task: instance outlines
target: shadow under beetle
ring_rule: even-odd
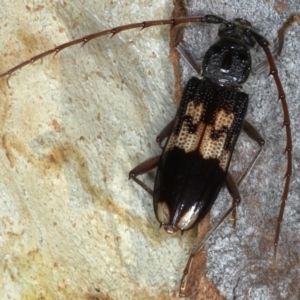
[[[280,228],[283,217],[285,202],[287,198],[292,170],[292,143],[289,114],[284,92],[268,42],[265,38],[252,30],[251,23],[243,19],[237,19],[229,21],[215,15],[204,15],[206,16],[188,17],[165,20],[157,20],[125,25],[92,34],[66,43],[37,55],[1,74],[0,78],[9,75],[24,66],[53,53],[55,54],[64,49],[77,44],[83,45],[93,39],[109,34],[113,36],[119,32],[135,28],[144,28],[161,25],[171,25],[172,28],[180,24],[193,23],[221,24],[218,32],[219,40],[206,51],[202,64],[201,78],[192,77],[185,88],[174,120],[169,123],[157,137],[157,141],[164,151],[161,155],[151,158],[137,166],[129,173],[129,177],[137,183],[153,196],[153,201],[156,218],[168,233],[189,230],[207,214],[217,197],[224,181],[234,201],[232,205],[212,230],[209,235],[214,231],[231,212],[235,218],[235,210],[241,199],[237,185],[228,172],[228,168],[237,139],[242,129],[262,147],[265,142],[257,131],[244,119],[246,114],[248,102],[248,95],[240,90],[249,77],[251,70],[251,58],[250,49],[257,44],[263,49],[270,67],[270,74],[274,78],[282,105],[284,117],[283,125],[286,129],[286,144],[287,166],[280,210],[277,221],[274,245],[274,263],[276,259]],[[205,244],[206,238],[191,254],[185,269],[181,283],[180,294],[184,297],[185,287],[193,257]],[[136,177],[156,167],[157,171],[153,190]],[[201,69],[185,51],[182,45],[178,45],[178,50],[199,74]],[[279,57],[283,44],[283,38],[285,30],[284,26],[279,36],[279,45],[277,54],[275,58]],[[164,148],[160,143],[168,137]],[[260,150],[252,162],[257,159]]]

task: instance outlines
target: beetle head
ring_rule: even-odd
[[[235,39],[237,39],[243,42],[249,47],[251,48],[255,46],[256,42],[252,34],[252,24],[248,21],[244,19],[240,18],[237,18],[232,21],[234,22],[229,22],[225,24],[221,24],[221,25],[218,32],[219,37],[229,37]]]

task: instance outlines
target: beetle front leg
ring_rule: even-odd
[[[129,179],[131,179],[141,186],[144,190],[148,192],[152,197],[153,195],[153,190],[149,187],[143,182],[139,179],[136,177],[138,176],[148,172],[158,166],[160,155],[148,159],[137,166],[129,172]]]
[[[299,22],[300,18],[300,14],[292,14],[284,23],[277,33],[277,37],[274,41],[275,46],[276,45],[275,49],[271,50],[275,60],[279,59],[280,56],[283,48],[284,44],[285,35],[289,28],[295,23]],[[252,68],[252,73],[254,74],[258,74],[268,67],[268,63],[267,58]]]
[[[249,121],[244,120],[243,129],[246,134],[259,145],[260,148],[255,155],[247,168],[238,180],[237,183],[237,188],[241,185],[243,181],[249,173],[256,162],[265,144],[265,141],[258,131],[257,131],[253,125],[248,122]],[[233,225],[235,228],[236,222],[236,217],[237,213],[235,207],[232,212],[231,217],[230,215],[230,220],[233,221]],[[227,182],[227,188],[229,189]]]
[[[278,31],[278,47],[277,52],[275,56],[275,59],[278,59],[281,54],[283,47],[285,34],[287,31],[292,25],[300,20],[300,14],[294,14],[289,17]]]
[[[177,29],[175,40],[175,43],[177,51],[179,52],[181,56],[196,73],[200,75],[201,73],[201,67],[191,53],[187,50],[183,40],[184,27],[181,27]]]

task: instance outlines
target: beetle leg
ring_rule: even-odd
[[[243,129],[248,136],[253,140],[259,144],[260,148],[249,164],[247,168],[237,181],[237,186],[240,186],[243,181],[250,172],[252,168],[255,164],[265,144],[265,141],[258,131],[254,128],[255,127],[248,122],[249,121],[244,120]],[[233,221],[233,225],[235,228],[236,222],[236,209],[234,209],[230,217],[230,220]]]
[[[292,25],[300,20],[300,14],[293,14],[287,19],[279,30],[278,30],[276,39],[274,40],[275,48],[272,52],[273,55],[275,60],[279,59],[280,56],[284,45],[284,42],[285,34],[287,31]],[[254,74],[258,74],[262,72],[268,65],[268,61],[267,60],[263,60],[263,61],[259,63],[254,67],[252,69],[252,73]]]
[[[247,169],[244,172],[240,178],[238,179],[237,183],[238,187],[249,173],[252,168],[255,164],[265,144],[265,141],[258,131],[254,128],[255,127],[248,122],[249,121],[244,120],[243,129],[246,134],[253,140],[259,144],[260,148],[256,154],[253,158]]]
[[[197,245],[190,254],[189,258],[183,272],[183,275],[181,280],[180,289],[180,296],[184,296],[185,294],[186,284],[188,280],[189,275],[193,260],[196,254],[202,249],[213,234],[228,216],[234,211],[241,200],[241,198],[238,187],[236,183],[230,173],[228,172],[226,176],[225,182],[228,190],[233,200],[231,206],[221,218],[211,229],[206,235],[204,239]]]
[[[283,48],[284,42],[285,33],[292,25],[300,20],[300,14],[292,14],[285,22],[282,26],[278,31],[278,37],[277,35],[278,43],[278,47],[277,52],[275,56],[275,59],[278,59],[281,54]]]
[[[239,203],[240,203],[241,199],[240,193],[239,192],[238,185],[233,178],[229,172],[228,172],[226,176],[225,182],[228,190],[233,200],[232,205],[232,207],[228,210],[231,210],[231,214],[230,219],[233,223],[233,227],[236,227],[236,213],[237,215],[236,208]],[[224,217],[221,220],[223,223]]]
[[[175,119],[172,120],[172,121],[168,123],[156,138],[156,141],[160,147],[161,148],[163,149],[163,147],[161,143],[162,141],[170,135],[175,121]]]
[[[192,263],[195,255],[202,249],[213,234],[228,216],[231,214],[231,218],[233,221],[234,228],[236,224],[236,206],[240,203],[241,199],[238,187],[242,182],[250,171],[258,158],[263,148],[265,141],[256,129],[249,122],[245,120],[243,125],[243,129],[248,136],[252,139],[257,142],[260,147],[259,151],[257,153],[254,157],[246,170],[243,174],[239,179],[237,184],[229,172],[227,173],[225,181],[228,190],[233,200],[231,207],[227,211],[208,233],[198,246],[192,251],[190,255],[187,263],[185,267],[181,281],[180,290],[180,295],[184,297],[184,293],[188,279]]]
[[[152,196],[153,196],[153,190],[149,187],[143,182],[139,179],[136,177],[138,176],[148,172],[149,171],[153,169],[158,165],[160,157],[160,155],[148,159],[137,166],[129,172],[129,179],[131,179],[137,183],[138,184]]]
[[[182,26],[177,29],[177,30],[175,38],[175,43],[177,51],[179,52],[181,56],[196,73],[199,74],[201,73],[201,68],[194,57],[193,56],[186,48],[183,39],[184,27]]]

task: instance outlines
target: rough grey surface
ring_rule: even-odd
[[[240,188],[243,199],[238,209],[238,222],[235,230],[227,220],[213,236],[207,245],[207,275],[226,299],[300,299],[300,285],[298,280],[300,273],[300,234],[299,177],[299,104],[300,96],[299,79],[300,61],[299,57],[300,41],[300,23],[293,25],[286,35],[284,50],[280,59],[277,63],[280,77],[285,90],[290,113],[293,142],[293,176],[291,182],[289,196],[286,205],[279,243],[277,268],[272,270],[273,246],[275,234],[275,224],[279,210],[283,188],[287,159],[283,153],[285,146],[285,131],[282,127],[283,117],[281,104],[278,100],[276,87],[271,76],[267,78],[268,70],[261,74],[252,76],[244,86],[244,91],[250,94],[250,101],[247,118],[260,132],[265,139],[266,145],[257,163]],[[186,1],[189,15],[195,15],[211,13],[224,17],[229,20],[239,17],[244,18],[251,22],[254,28],[271,42],[276,38],[277,31],[291,14],[300,12],[300,3],[296,1],[285,1],[280,4],[286,4],[286,10],[280,13],[275,10],[278,6],[279,1]],[[216,40],[217,26],[192,25],[186,31],[185,40],[200,62],[206,48]],[[258,147],[245,134],[241,134],[230,169],[237,179],[246,167]],[[216,222],[222,213],[229,207],[229,194],[224,189],[213,207],[211,214],[212,223]],[[253,52],[253,66],[264,58],[263,51],[256,47]],[[183,83],[191,76],[192,72],[183,62]]]

